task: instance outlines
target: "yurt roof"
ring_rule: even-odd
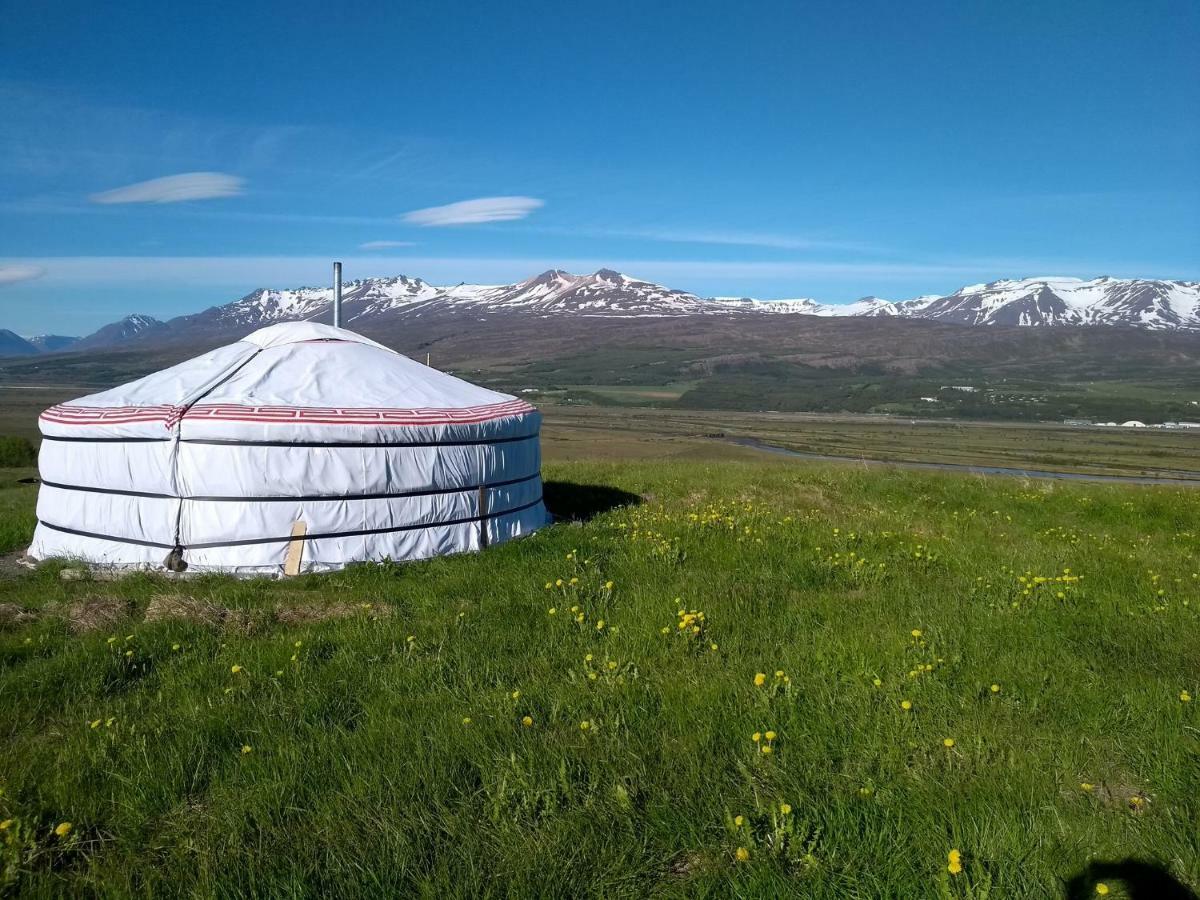
[[[419,363],[351,331],[311,322],[280,323],[254,332],[244,339],[115,388],[61,404],[43,413],[40,424],[46,436],[86,433],[90,438],[143,436],[162,439],[177,427],[189,438],[255,435],[292,436],[319,426],[323,432],[340,426],[362,440],[405,429],[480,427],[534,410],[522,400],[478,386]]]

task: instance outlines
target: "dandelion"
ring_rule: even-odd
[[[744,816],[738,814],[733,820],[736,827],[742,827],[745,821]]]
[[[243,666],[235,664],[231,666],[231,674],[237,674],[243,671]]]
[[[1190,694],[1186,689],[1180,692],[1179,697],[1180,701],[1185,703],[1190,702],[1192,698]]]
[[[1094,784],[1085,782],[1080,783],[1080,788],[1083,792],[1088,793],[1092,792],[1094,789]]]
[[[914,638],[918,638],[922,637],[923,632],[919,629],[913,629],[911,632],[911,636]]]
[[[1001,689],[999,684],[993,683],[990,687],[990,691],[993,693],[999,693]]]
[[[769,741],[774,741],[776,737],[776,732],[772,731],[773,730],[768,730],[765,734],[765,738]]]
[[[875,677],[872,682],[874,687],[879,687],[882,685],[882,681],[879,677]]]
[[[293,643],[294,648],[298,649],[302,647],[303,643],[301,640],[298,640]],[[413,636],[409,636],[407,640],[411,642],[414,638]]]
[[[780,813],[785,816],[790,814],[792,812],[792,808],[790,804],[783,802],[785,803],[780,803],[779,808]]]
[[[947,868],[950,874],[955,875],[960,874],[962,870],[960,850],[955,849],[951,849],[948,854],[948,863]]]
[[[761,752],[765,755],[769,755],[773,753],[773,747],[769,744],[763,744],[761,747]]]
[[[252,753],[252,746],[246,744],[241,747],[241,753],[244,755]]]
[[[181,648],[181,644],[177,643],[173,643],[171,647],[172,651],[179,651]]]
[[[605,589],[609,591],[613,589],[614,585],[613,581],[610,580],[605,583]]]
[[[14,820],[10,818],[0,821],[0,831],[4,831],[8,829],[13,824]]]
[[[549,590],[553,588],[554,586],[553,582],[546,582],[545,587],[545,589]]]
[[[1097,894],[1102,896],[1108,894],[1110,890],[1107,884],[1103,882],[1096,883],[1095,889]]]
[[[462,722],[463,726],[468,726],[471,724],[472,720],[470,717],[463,717]]]
[[[754,732],[751,737],[751,740],[756,743],[760,742],[762,736],[760,732]]]
[[[761,687],[765,683],[766,677],[765,673],[757,673],[754,677],[754,685]]]
[[[125,652],[125,657],[127,658],[131,658],[135,655],[133,650],[129,650]]]
[[[776,679],[782,679],[785,674],[783,670],[776,670],[774,674]]]
[[[738,847],[736,851],[736,857],[739,862],[745,862],[749,860],[750,856],[749,850],[745,847]]]
[[[275,671],[275,675],[276,677],[280,677],[284,674],[284,670],[280,669]]]
[[[105,727],[111,727],[114,723],[116,721],[115,717],[108,717],[105,722]]]
[[[54,830],[54,833],[57,837],[62,838],[66,837],[71,831],[73,827],[72,823],[68,822],[62,822],[57,825]]]
[[[111,636],[107,639],[107,643],[111,645],[117,641],[117,639],[115,636]]]
[[[557,607],[550,607],[548,610],[548,614],[552,616],[557,614]]]
[[[592,726],[591,720],[584,720],[580,722],[580,729],[585,732],[590,730]]]
[[[92,729],[97,729],[102,723],[101,719],[90,721],[89,726]]]
[[[533,725],[534,721],[532,717],[527,715],[522,718],[521,722],[524,727],[530,727]]]
[[[605,619],[599,619],[596,624],[596,630],[600,631],[604,629],[605,625]]]
[[[902,700],[900,705],[903,711],[910,711],[913,705],[910,700],[904,699],[906,700]]]
[[[719,649],[719,645],[717,643],[713,642],[714,643],[710,643],[710,648],[712,651],[716,651]]]
[[[948,737],[943,739],[943,743],[944,747],[948,748],[952,748],[954,746],[955,742],[953,738]]]
[[[521,694],[520,690],[515,690],[511,692],[511,699],[516,700],[520,698]]]

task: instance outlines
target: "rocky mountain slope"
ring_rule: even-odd
[[[432,317],[453,319],[502,317],[573,318],[626,320],[713,316],[725,321],[785,314],[833,318],[896,318],[933,321],[964,326],[1124,326],[1152,330],[1200,333],[1200,282],[1104,278],[1089,280],[1055,277],[1008,280],[966,286],[948,295],[928,295],[896,302],[870,296],[850,304],[825,304],[812,299],[763,300],[745,297],[705,298],[605,269],[582,276],[555,269],[515,284],[435,286],[412,276],[362,279],[343,285],[343,320],[351,329],[388,332],[401,321]],[[131,315],[71,345],[44,349],[88,350],[188,343],[212,344],[282,320],[331,319],[332,287],[305,287],[289,289],[260,289],[230,303],[163,322],[149,316]],[[28,352],[15,343],[0,352],[11,355]]]

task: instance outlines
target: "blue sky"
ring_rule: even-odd
[[[553,266],[580,271],[607,266],[698,293],[849,301],[867,294],[901,298],[998,278],[1048,274],[1200,278],[1200,6],[1193,2],[954,2],[494,4],[328,3],[87,4],[46,1],[27,6],[0,40],[0,323],[20,333],[84,333],[133,310],[165,318],[234,299],[257,287],[325,283],[332,258],[345,259],[347,277],[405,273],[437,283],[513,281]]]

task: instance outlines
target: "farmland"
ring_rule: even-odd
[[[1136,857],[1142,874],[1200,886],[1200,773],[1197,738],[1200,490],[996,479],[774,459],[670,419],[608,428],[552,410],[545,433],[547,504],[565,520],[533,537],[477,555],[271,582],[203,578],[174,582],[146,574],[117,581],[62,581],[58,564],[0,574],[0,689],[2,868],[7,889],[33,897],[72,893],[180,895],[858,896],[1043,897],[1124,885],[1110,865]],[[15,483],[22,470],[3,470],[1,542],[10,550],[28,538],[36,488]]]

